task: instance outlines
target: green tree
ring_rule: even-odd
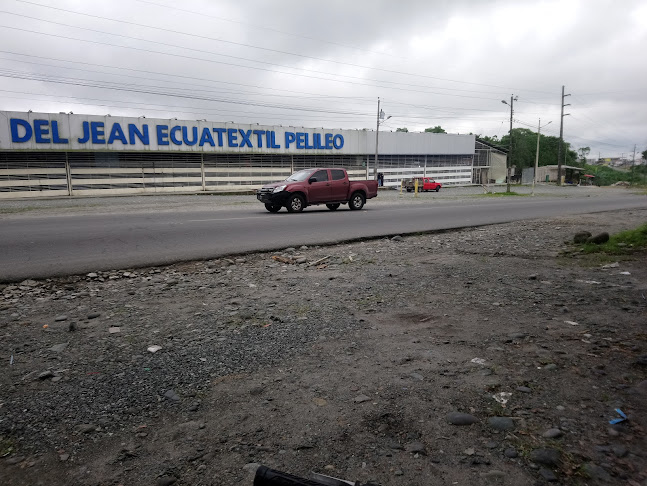
[[[590,147],[586,146],[588,147],[583,147],[579,149],[578,150],[578,154],[580,159],[582,163],[586,163],[587,156],[588,156],[591,150]]]
[[[439,125],[432,128],[426,128],[424,131],[428,133],[448,133]]]
[[[537,133],[525,128],[516,128],[512,130],[512,140],[513,138],[512,152],[509,156],[512,165],[523,168],[530,167],[534,167],[537,144]],[[540,138],[539,161],[540,166],[557,164],[559,144],[559,137],[547,136],[541,134]],[[568,142],[563,142],[562,149],[564,158],[563,163],[566,165],[579,165],[576,151],[572,150]],[[506,148],[510,148],[510,138],[508,133],[499,140],[498,145]]]
[[[642,152],[642,158],[645,160],[647,160],[647,148],[646,150]]]
[[[407,127],[404,127],[400,128],[396,128],[396,132],[409,132],[408,128]]]
[[[476,138],[484,141],[485,142],[496,145],[500,145],[500,141],[497,135],[492,136],[480,135],[476,135]]]
[[[505,151],[509,148],[502,144],[497,135],[491,136],[481,135],[480,134],[476,135],[477,140],[478,140],[498,149]]]

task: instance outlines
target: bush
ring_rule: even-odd
[[[647,167],[641,166],[634,167],[633,172],[633,178],[631,171],[627,172],[621,171],[605,166],[601,166],[583,165],[584,172],[581,175],[590,174],[595,176],[593,183],[599,186],[608,186],[620,181],[624,181],[635,184],[643,184],[647,171]]]

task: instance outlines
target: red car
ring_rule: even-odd
[[[331,210],[337,210],[341,204],[348,204],[351,210],[361,210],[366,200],[377,196],[377,180],[350,181],[346,169],[336,168],[318,168],[298,171],[283,181],[265,185],[257,191],[257,199],[264,204],[267,210],[271,212],[278,212],[282,207],[286,207],[289,212],[301,212],[306,206],[324,204]]]

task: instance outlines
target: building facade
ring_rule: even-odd
[[[375,132],[367,130],[339,130],[194,121],[48,113],[0,112],[0,198],[102,195],[177,192],[230,192],[256,189],[265,183],[284,179],[291,173],[302,168],[335,166],[346,168],[353,179],[374,178],[382,172],[385,186],[399,186],[402,179],[417,176],[432,177],[446,186],[480,183],[489,161],[479,152],[475,169],[475,137],[470,135],[423,133],[383,132],[379,133],[379,152],[376,166]]]

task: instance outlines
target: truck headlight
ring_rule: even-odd
[[[283,191],[286,187],[286,185],[282,185],[274,188],[273,193],[277,193]]]

